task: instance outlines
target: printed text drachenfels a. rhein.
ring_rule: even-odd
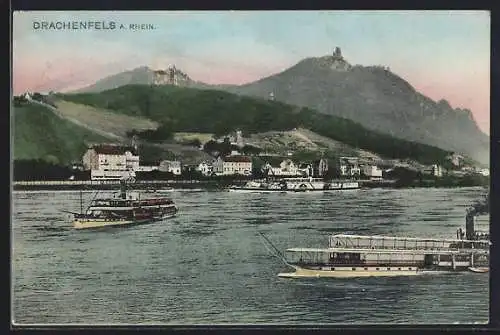
[[[112,21],[33,21],[33,29],[38,30],[113,30],[118,28],[119,26],[116,22]]]

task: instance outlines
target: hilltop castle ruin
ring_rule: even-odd
[[[190,78],[184,73],[180,70],[175,67],[175,65],[169,65],[166,70],[158,70],[154,71],[153,78],[153,85],[173,85],[177,86],[181,84],[185,84],[190,81]]]

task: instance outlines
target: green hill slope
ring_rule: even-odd
[[[92,106],[104,108],[129,115],[146,117],[162,124],[158,131],[166,134],[155,134],[154,138],[169,137],[166,133],[175,131],[212,133],[221,135],[238,128],[247,134],[275,130],[288,130],[299,127],[309,129],[319,134],[358,148],[373,152],[389,158],[408,158],[424,163],[444,162],[448,152],[432,146],[400,139],[365,128],[359,124],[344,118],[323,114],[308,108],[302,108],[282,103],[237,95],[221,91],[169,86],[129,85],[98,93],[66,94],[58,94],[57,98]]]
[[[43,159],[64,164],[69,163],[76,160],[79,161],[87,148],[86,142],[95,142],[106,141],[106,139],[68,121],[61,119],[48,109],[42,106],[30,103],[23,103],[22,105],[18,105],[13,108],[13,157],[15,160],[24,159]]]

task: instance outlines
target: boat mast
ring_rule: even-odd
[[[466,240],[472,240],[476,239],[475,232],[474,221],[474,217],[477,215],[489,213],[489,191],[484,199],[475,203],[467,209],[466,214]]]
[[[82,193],[82,189],[80,189],[80,214],[83,214],[83,200]]]

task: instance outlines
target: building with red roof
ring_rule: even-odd
[[[99,144],[89,148],[83,157],[83,165],[85,169],[91,171],[91,180],[118,180],[124,178],[135,177],[135,172],[139,167],[139,156],[136,149],[133,147],[108,144]]]
[[[252,160],[250,157],[241,155],[236,155],[234,156],[220,157],[214,162],[213,167],[213,172],[218,175],[233,175],[237,174],[242,175],[252,175]]]

